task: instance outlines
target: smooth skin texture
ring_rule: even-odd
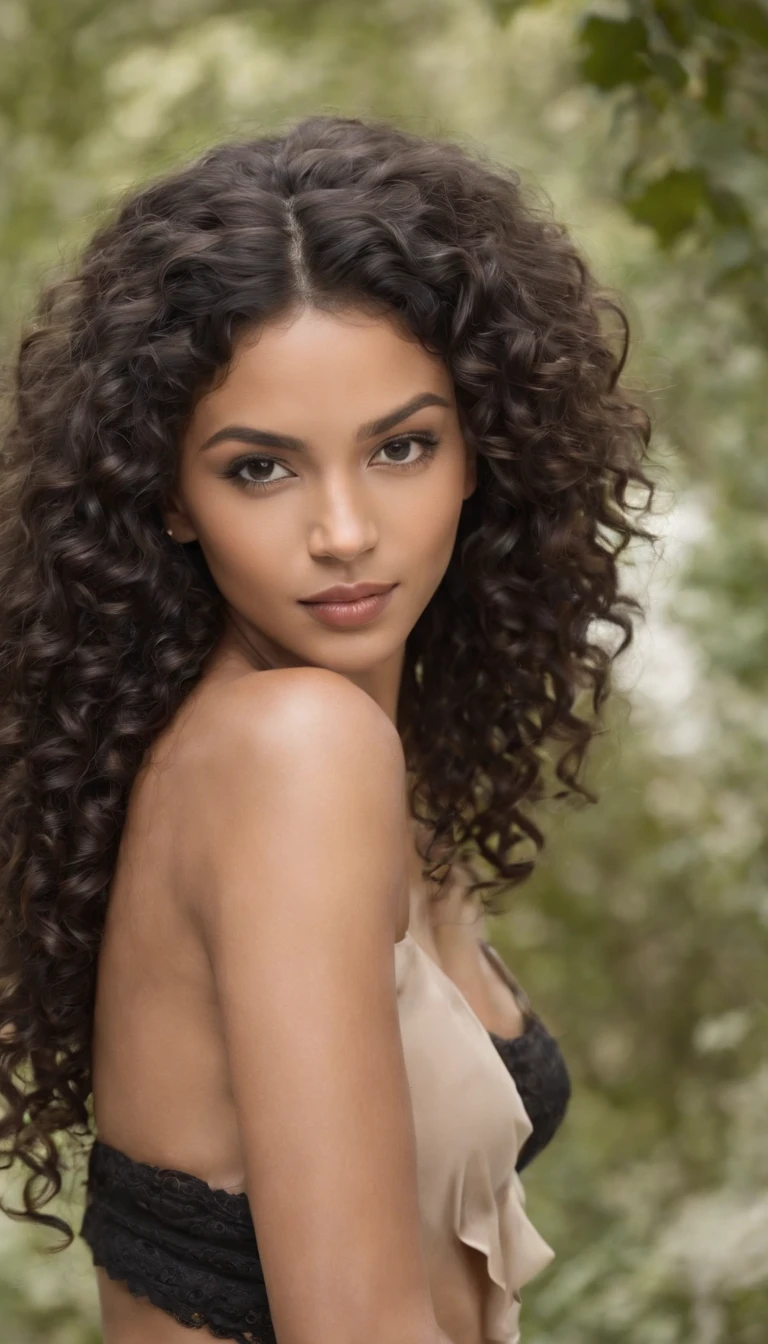
[[[165,516],[175,542],[199,541],[214,579],[226,601],[231,629],[217,658],[234,649],[253,666],[313,665],[337,671],[368,692],[394,723],[406,638],[443,578],[452,552],[462,505],[476,487],[474,456],[463,442],[449,371],[386,318],[354,313],[332,314],[309,309],[274,322],[241,344],[225,380],[198,403],[183,442],[174,507]],[[322,627],[298,601],[332,584],[364,580],[398,584],[385,613],[369,626],[343,631]],[[297,440],[294,448],[267,449],[220,436],[231,425]],[[361,433],[374,422],[427,395],[447,403],[426,406],[379,434]],[[413,435],[431,435],[440,441],[432,456]],[[252,462],[238,467],[239,481],[225,474],[250,456]],[[266,482],[266,489],[250,488],[242,482]]]
[[[226,374],[196,407],[186,430],[166,522],[177,542],[198,538],[227,605],[227,628],[196,689],[151,750],[134,787],[112,887],[100,960],[94,1030],[94,1107],[98,1136],[139,1160],[190,1171],[216,1187],[248,1191],[280,1344],[478,1344],[480,1339],[458,1339],[431,1291],[420,1243],[412,1118],[398,1025],[392,944],[408,929],[454,980],[487,1027],[507,1036],[520,1032],[520,1014],[509,990],[478,950],[483,923],[464,895],[460,874],[433,919],[406,808],[406,768],[395,719],[405,639],[448,567],[462,503],[474,487],[474,462],[463,440],[448,371],[387,318],[304,310],[274,322],[240,345]],[[190,1331],[98,1271],[105,1344],[187,1344]],[[333,582],[397,581],[389,606],[371,626],[342,630],[321,627],[296,601]],[[232,440],[232,425],[297,441],[278,450]],[[432,398],[384,432],[360,432],[417,399]],[[225,474],[235,465],[245,479],[275,481],[264,490],[249,490]],[[419,441],[408,434],[437,438],[436,452],[422,460]],[[483,1258],[467,1248],[470,1257],[482,1292]]]
[[[214,750],[206,786],[192,812],[199,827],[193,854],[199,878],[193,904],[212,958],[250,1197],[280,1341],[417,1338],[432,1327],[415,1198],[415,1152],[393,981],[392,943],[396,940],[405,880],[404,763],[398,735],[368,696],[332,674],[297,670],[289,699],[280,685],[263,721],[248,722],[253,701],[246,685],[242,712],[227,717],[228,744]]]

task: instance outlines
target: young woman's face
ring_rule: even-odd
[[[306,663],[348,674],[363,673],[396,656],[441,581],[452,552],[462,504],[475,488],[474,456],[462,439],[449,371],[388,319],[354,311],[333,314],[305,308],[295,315],[275,320],[239,343],[225,378],[197,403],[180,446],[179,467],[166,523],[179,543],[197,539],[234,624],[247,643],[279,664]],[[332,585],[364,582],[396,585],[382,610],[364,624],[338,627],[324,624],[303,600]]]

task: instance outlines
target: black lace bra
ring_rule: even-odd
[[[204,1180],[186,1172],[141,1163],[96,1138],[89,1157],[85,1210],[80,1233],[92,1252],[94,1264],[104,1269],[110,1278],[123,1282],[134,1297],[144,1298],[189,1328],[207,1328],[214,1337],[244,1344],[277,1344],[247,1194],[211,1188]],[[570,1096],[570,1079],[560,1048],[533,1010],[521,987],[495,949],[483,941],[482,949],[511,988],[523,1013],[524,1032],[511,1039],[488,1033],[514,1080],[533,1129],[517,1157],[518,1172],[550,1141],[565,1115]]]

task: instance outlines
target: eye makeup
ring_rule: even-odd
[[[249,480],[240,473],[255,465],[270,468],[274,466],[286,467],[285,464],[268,455],[260,454],[248,454],[234,459],[221,474],[223,478],[233,480],[239,488],[249,491],[258,491],[269,490],[287,477],[278,477],[272,480],[260,481]],[[423,449],[415,460],[402,462],[392,461],[383,463],[402,471],[410,470],[424,465],[433,458],[439,446],[439,438],[429,431],[416,431],[406,434],[402,434],[388,441],[377,449],[377,453],[416,443]]]

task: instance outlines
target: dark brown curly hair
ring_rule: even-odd
[[[96,966],[105,911],[131,787],[147,750],[192,690],[223,630],[222,601],[196,542],[179,548],[164,533],[161,506],[174,480],[177,444],[196,399],[226,368],[238,335],[293,305],[363,305],[397,318],[452,374],[463,433],[478,452],[478,487],[463,506],[454,552],[440,586],[408,637],[398,710],[413,815],[424,822],[443,862],[475,860],[474,887],[494,914],[500,895],[528,877],[535,862],[518,854],[522,840],[541,850],[545,838],[521,806],[544,797],[545,745],[557,739],[567,744],[553,766],[561,797],[596,798],[577,777],[609,684],[610,663],[631,641],[638,600],[619,594],[617,558],[634,537],[657,539],[630,518],[650,511],[655,486],[642,470],[650,438],[649,415],[618,386],[629,342],[622,306],[600,290],[563,227],[522,187],[518,175],[443,141],[425,139],[385,124],[321,116],[305,119],[285,134],[217,145],[192,163],[128,196],[86,246],[76,272],[46,287],[15,363],[0,493],[0,1088],[0,1165],[26,1164],[23,1209],[5,1211],[73,1234],[65,1220],[39,1211],[61,1190],[64,1159],[57,1138],[89,1134],[90,1051]],[[613,623],[623,634],[613,653],[595,639],[594,621]],[[590,714],[575,713],[587,691]]]

